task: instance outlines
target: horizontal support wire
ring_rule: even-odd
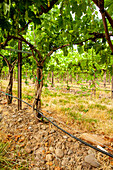
[[[106,151],[100,149],[90,144],[75,136],[66,131],[50,120],[50,119],[43,115],[44,114],[36,109],[33,110],[35,110],[44,118],[54,125],[56,127],[66,134],[75,139],[83,144],[92,148],[95,150],[100,152],[112,158],[113,158],[113,154],[110,153]],[[29,106],[31,107],[33,106],[23,100],[17,97],[11,95],[0,90],[0,92],[4,94],[12,97],[16,99],[20,100]]]
[[[31,54],[32,56],[32,52],[24,51],[15,49],[7,48],[2,49],[5,50],[11,51],[24,53]]]

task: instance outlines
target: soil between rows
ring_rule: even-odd
[[[13,100],[13,105],[7,106],[5,98],[1,94],[0,103],[0,111],[1,115],[0,130],[0,141],[9,143],[8,153],[7,157],[14,161],[19,165],[21,164],[25,169],[41,170],[42,169],[61,170],[59,169],[66,170],[74,170],[103,169],[113,169],[111,161],[108,156],[102,154],[84,145],[72,138],[68,136],[59,130],[50,123],[41,122],[37,120],[32,110],[29,106],[25,105],[22,110],[18,111],[17,110],[16,100]],[[53,115],[43,111],[45,116],[49,117],[51,120],[67,131],[79,138],[80,134],[78,131],[73,131],[68,127],[65,126],[57,121],[56,120]],[[89,163],[87,163],[88,156],[92,156],[92,160],[89,160]]]

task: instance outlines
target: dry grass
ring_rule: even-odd
[[[98,133],[103,133],[111,135],[113,134],[113,124],[112,126],[113,120],[113,106],[112,101],[110,98],[111,102],[110,103],[108,99],[105,99],[105,102],[102,102],[102,99],[97,99],[85,96],[81,97],[82,96],[79,97],[75,95],[71,94],[63,94],[59,92],[57,93],[58,95],[61,94],[61,96],[58,96],[54,97],[53,98],[55,92],[50,90],[44,89],[43,98],[44,106],[49,110],[55,111],[56,114],[60,114],[62,118],[62,115],[66,115],[68,119],[70,116],[72,120],[74,120],[75,129],[76,127],[78,130],[78,124],[80,129],[91,131],[98,131]],[[45,95],[47,92],[49,96],[45,97]],[[52,94],[53,96],[51,96],[51,92]],[[108,105],[105,104],[108,103]]]
[[[78,88],[76,89],[73,85],[73,89],[78,92],[76,94],[72,93],[65,89],[62,89],[62,86],[57,84],[57,88],[44,87],[42,93],[42,109],[48,110],[51,111],[53,116],[59,117],[59,120],[62,119],[68,124],[68,123],[76,129],[85,131],[89,131],[94,132],[103,133],[107,135],[112,135],[113,133],[113,102],[111,98],[110,97],[110,92],[101,91],[97,91],[96,96],[91,95],[91,92],[84,91]],[[24,100],[28,100],[29,103],[32,103],[34,97],[34,93],[35,89],[34,85],[27,85],[23,84],[23,98]],[[5,79],[1,83],[1,87],[4,91],[5,90],[8,83]],[[18,83],[14,82],[13,91],[16,96],[17,94],[17,84]],[[80,84],[76,86],[80,87]]]

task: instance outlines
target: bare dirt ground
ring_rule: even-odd
[[[30,107],[26,105],[23,105],[23,109],[17,112],[17,101],[13,98],[13,104],[7,107],[5,96],[1,94],[0,101],[0,140],[5,143],[8,142],[8,151],[7,156],[11,161],[16,162],[16,166],[12,169],[18,169],[18,165],[23,165],[23,169],[40,170],[44,169],[47,170],[89,170],[87,169],[94,170],[98,169],[102,170],[106,169],[109,170],[113,169],[113,160],[107,156],[88,147],[84,145],[60,131],[49,122],[42,122],[36,119],[35,115]],[[68,126],[64,126],[63,121],[66,118],[63,118],[58,121],[53,113],[48,113],[50,112],[43,111],[44,115],[50,118],[53,122],[57,124],[64,129],[74,135],[78,137],[84,132],[73,130]],[[110,141],[108,140],[105,141],[108,145],[113,146],[112,138]]]

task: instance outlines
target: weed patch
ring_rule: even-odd
[[[76,120],[81,120],[82,119],[82,115],[79,113],[77,113],[69,112],[69,115]]]
[[[23,94],[22,97],[25,99],[32,100],[34,97],[35,96],[27,95]]]
[[[108,108],[104,105],[99,104],[95,103],[97,104],[92,104],[88,107],[92,109],[96,108],[102,110],[106,110]]]
[[[9,144],[10,143],[4,143],[0,141],[0,169],[5,170],[20,169],[24,169],[25,170],[29,169],[27,165],[22,165],[22,163],[16,160],[15,162],[14,158],[12,158],[8,155],[10,155]],[[17,160],[17,157],[16,158]]]

